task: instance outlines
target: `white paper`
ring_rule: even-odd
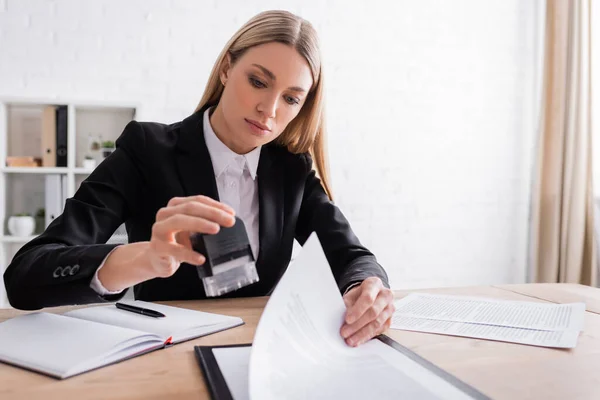
[[[162,313],[167,316],[163,318],[151,317],[116,308],[115,304],[83,308],[71,311],[64,314],[66,316],[144,331],[160,335],[164,340],[171,336],[173,343],[217,331],[244,323],[240,318],[217,314],[204,312],[137,300],[138,301],[122,301],[124,303],[154,310]]]
[[[433,333],[476,338],[499,341],[518,343],[538,346],[562,348],[574,348],[577,342],[579,331],[555,331],[535,330],[497,326],[493,325],[477,324],[435,320],[409,317],[395,316],[393,320],[391,328],[404,330]]]
[[[238,346],[234,347],[213,348],[212,351],[216,361],[234,400],[249,400],[249,386],[248,381],[249,369],[251,350],[251,346]]]
[[[317,237],[314,233],[307,241],[295,262],[290,265],[269,300],[259,322],[252,347],[249,376],[250,399],[362,399],[366,398],[385,399],[417,398],[422,399],[464,399],[471,398],[457,388],[399,352],[376,339],[356,348],[347,346],[340,334],[345,311],[345,306]]]
[[[0,324],[0,357],[3,361],[61,378],[70,376],[152,348],[162,347],[162,339],[149,333],[66,317],[50,313],[38,312],[15,317]]]
[[[413,293],[395,302],[396,310],[393,317],[411,317],[447,321],[494,325],[517,328],[557,331],[571,330],[572,331],[582,331],[585,308],[585,303],[556,304],[516,301],[507,301],[474,297]]]

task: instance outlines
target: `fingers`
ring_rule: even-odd
[[[347,324],[351,324],[360,319],[367,310],[372,307],[379,294],[380,291],[385,288],[379,278],[375,277],[370,277],[361,283],[360,288],[360,293],[355,303],[348,309],[345,321]]]
[[[233,226],[235,222],[234,215],[222,209],[222,208],[196,201],[191,200],[187,201],[183,201],[179,203],[162,208],[157,213],[156,220],[159,221],[165,220],[177,215],[186,215],[201,218],[218,224],[222,226],[229,227]]]
[[[380,279],[376,277],[371,277],[362,282],[360,286],[352,289],[343,297],[347,308],[346,318],[340,332],[342,336],[350,346],[355,346],[363,343],[386,330],[391,325],[391,318],[395,309],[393,302],[394,298],[392,291],[384,287]]]
[[[376,299],[366,310],[358,320],[350,324],[346,323],[341,329],[341,333],[344,338],[348,338],[372,322],[382,318],[380,317],[384,311],[391,303],[393,308],[393,295],[389,289],[385,289],[380,291]],[[384,323],[386,319],[378,321],[380,325]]]
[[[192,245],[190,237],[190,233],[185,231],[180,231],[182,232],[177,232],[175,236],[175,240],[178,244],[182,245],[187,248],[190,249],[192,248]]]
[[[385,308],[374,320],[370,322],[355,333],[346,339],[347,344],[351,346],[357,346],[362,344],[385,331],[390,327],[393,314],[395,310],[393,303],[389,303]]]
[[[215,234],[219,232],[221,226],[230,227],[235,224],[235,212],[231,207],[206,196],[201,196],[178,197],[172,198],[167,205],[159,210],[156,215],[156,221],[152,227],[152,236],[150,242],[150,263],[155,275],[159,277],[167,277],[175,273],[182,261],[195,265],[202,265],[205,261],[204,256],[192,250],[189,233],[194,232],[209,234]]]
[[[167,207],[175,206],[183,203],[190,202],[195,202],[204,204],[208,206],[220,209],[232,215],[235,215],[235,211],[229,206],[225,204],[206,196],[200,195],[195,196],[183,197],[175,197],[171,199],[167,205]]]
[[[344,302],[347,309],[350,309],[356,302],[361,292],[360,285],[358,285],[349,290],[343,297]]]
[[[159,257],[163,257],[170,256],[174,257],[178,262],[187,262],[193,264],[203,264],[205,260],[204,256],[186,247],[176,243],[172,243],[160,241],[150,242],[151,249],[155,251]]]
[[[152,228],[152,239],[156,239],[171,242],[175,242],[175,233],[181,231],[195,232],[211,234],[216,234],[220,229],[219,224],[204,219],[180,214],[176,214],[164,220],[155,222]]]

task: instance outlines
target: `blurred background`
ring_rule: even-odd
[[[283,8],[310,20],[320,35],[326,77],[330,163],[335,199],[363,243],[377,255],[395,289],[550,281],[569,281],[596,285],[597,266],[592,187],[600,188],[600,170],[593,174],[594,160],[599,160],[598,131],[591,117],[599,115],[599,85],[591,74],[600,57],[600,27],[599,7],[589,1],[495,0],[291,1],[81,0],[0,0],[0,162],[1,271],[28,237],[9,233],[8,219],[22,213],[49,212],[48,197],[59,203],[72,194],[102,155],[97,145],[116,139],[129,119],[171,123],[191,115],[200,98],[211,68],[224,44],[243,23],[262,10]],[[69,112],[67,164],[43,166],[34,172],[11,162],[28,152],[27,146],[36,141],[35,130],[48,104],[65,105]]]

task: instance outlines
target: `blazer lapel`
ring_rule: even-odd
[[[273,161],[273,150],[269,144],[262,147],[257,173],[259,196],[259,253],[257,263],[257,270],[261,279],[266,281],[265,284],[270,284],[267,282],[280,277],[273,275],[273,271],[278,270],[273,264],[277,259],[277,255],[279,248],[283,231],[284,199],[284,183],[282,171],[276,166],[272,167]]]
[[[219,200],[218,192],[212,162],[204,139],[203,124],[203,116],[205,109],[202,109],[182,121],[182,125],[180,129],[180,135],[177,143],[178,149],[177,160],[176,160],[179,176],[186,196],[191,196],[201,194]]]

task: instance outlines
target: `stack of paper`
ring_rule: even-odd
[[[249,368],[249,387],[251,399],[372,399],[467,399],[473,396],[392,348],[378,340],[372,340],[358,347],[348,347],[340,333],[340,329],[343,324],[346,308],[317,235],[312,233],[293,265],[289,267],[272,294],[260,318],[252,346]]]
[[[408,399],[431,400],[487,399],[486,396],[408,350],[394,345],[391,340],[372,340],[357,347],[348,347],[340,333],[346,308],[317,235],[313,232],[306,242],[296,260],[288,269],[271,295],[258,324],[252,347],[228,346],[218,348],[196,347],[195,351],[213,399],[305,400],[330,399]]]
[[[469,337],[526,344],[538,346],[564,348],[575,348],[579,333],[583,328],[583,321],[585,310],[585,303],[555,304],[515,301],[509,301],[472,297],[413,293],[395,302],[396,310],[393,317],[391,328],[397,329]]]

